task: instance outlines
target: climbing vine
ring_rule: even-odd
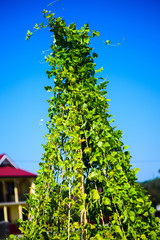
[[[49,105],[48,114],[49,119],[47,123],[48,133],[46,136],[46,143],[44,146],[44,152],[37,179],[35,183],[35,193],[28,197],[29,213],[30,220],[21,222],[20,230],[24,235],[24,239],[28,240],[49,239],[79,240],[124,239],[160,239],[160,230],[159,219],[154,217],[154,208],[152,208],[148,197],[143,189],[136,181],[136,174],[137,170],[132,167],[130,163],[130,154],[127,150],[122,141],[122,131],[116,129],[111,123],[113,121],[108,109],[109,107],[106,89],[108,82],[100,76],[101,83],[97,84],[96,74],[104,69],[96,69],[96,64],[94,60],[99,56],[90,45],[90,39],[99,36],[99,32],[95,31],[90,31],[87,23],[81,29],[77,29],[75,22],[67,26],[64,19],[57,17],[49,11],[44,10],[43,14],[46,24],[35,25],[35,31],[41,28],[48,28],[51,33],[52,42],[50,47],[51,53],[44,58],[49,65],[47,72],[50,81],[50,85],[45,87],[46,91],[52,93],[52,96],[47,100]],[[26,39],[28,39],[32,36],[33,32],[28,31]],[[106,44],[111,43],[106,40]]]

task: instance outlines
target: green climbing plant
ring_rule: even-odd
[[[49,105],[48,114],[49,119],[47,123],[48,133],[45,137],[47,142],[44,146],[44,152],[37,179],[35,183],[35,194],[30,195],[28,199],[29,211],[29,220],[21,222],[20,230],[24,235],[24,239],[28,240],[49,239],[79,240],[124,239],[160,239],[160,230],[159,219],[154,217],[154,208],[152,208],[148,197],[143,189],[136,181],[136,176],[137,170],[133,168],[130,163],[130,153],[124,145],[122,141],[122,131],[117,130],[112,125],[112,117],[109,112],[109,101],[106,90],[108,82],[100,76],[101,83],[97,84],[96,72],[102,72],[103,68],[96,70],[96,63],[93,61],[99,56],[90,45],[90,39],[99,36],[99,32],[95,31],[90,32],[88,24],[85,24],[81,29],[77,29],[75,22],[67,26],[64,19],[60,17],[55,17],[54,13],[44,10],[43,14],[46,24],[35,25],[35,31],[41,28],[48,28],[51,33],[52,42],[50,48],[50,54],[44,58],[49,65],[48,76],[51,81],[50,85],[45,87],[46,91],[53,93],[48,101]],[[28,39],[32,36],[33,32],[28,31],[26,39]],[[108,39],[106,45],[111,43]]]

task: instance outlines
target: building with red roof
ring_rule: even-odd
[[[28,217],[24,215],[22,213],[22,208],[27,206],[25,194],[28,193],[32,193],[34,190],[34,185],[33,181],[36,179],[37,175],[21,169],[17,167],[15,163],[5,154],[0,154],[0,223],[4,222],[6,223],[10,223],[12,226],[12,230],[13,228],[13,224],[15,224],[19,218],[20,219],[24,220]],[[0,232],[0,238],[1,236],[1,230]]]

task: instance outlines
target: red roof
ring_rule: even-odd
[[[0,168],[0,178],[5,177],[37,177],[37,175],[21,169],[12,167],[10,166],[3,166],[1,167]]]
[[[0,161],[1,159],[1,158],[6,154],[0,154]]]

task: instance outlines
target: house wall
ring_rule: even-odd
[[[31,185],[30,181],[27,179],[23,179],[25,180],[20,180],[17,187],[18,187],[19,202],[20,201],[24,201],[26,199],[25,194],[28,193],[29,193],[29,188],[30,190]]]
[[[33,189],[34,187],[33,180],[34,182],[35,178],[3,178],[1,179],[0,180],[0,186],[1,190],[0,191],[1,195],[0,200],[0,208],[1,218],[4,216],[4,220],[5,221],[7,222],[8,221],[11,223],[15,223],[19,218],[22,219],[23,219],[22,211],[24,206],[27,207],[25,195],[23,194],[35,192],[34,191]],[[9,193],[9,191],[11,193],[11,197]],[[0,221],[3,221],[2,219],[0,219]],[[3,210],[3,214],[2,212]]]
[[[24,195],[27,193],[29,193],[33,192],[33,187],[34,185],[33,181],[36,179],[34,178],[4,178],[0,179],[0,202],[12,202],[17,201],[15,202],[21,201],[25,201],[25,199]],[[18,193],[18,197],[16,196]]]
[[[18,206],[12,206],[8,207],[9,222],[14,223],[16,223],[19,218],[19,215]]]

